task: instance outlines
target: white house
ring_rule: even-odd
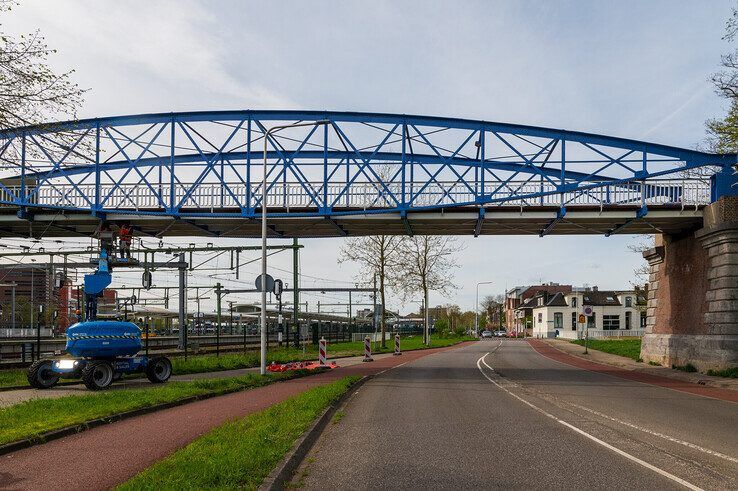
[[[645,299],[642,293],[634,291],[600,291],[595,287],[591,289],[576,289],[570,293],[558,293],[553,295],[543,292],[529,299],[523,307],[532,309],[532,317],[533,337],[552,338],[559,337],[569,339],[583,338],[584,328],[588,329],[588,335],[593,338],[627,336],[642,336],[645,323]],[[584,325],[577,322],[584,306],[591,306],[593,312]]]

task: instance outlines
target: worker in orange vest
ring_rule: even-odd
[[[126,258],[130,259],[131,255],[131,244],[133,236],[133,230],[130,224],[127,222],[120,226],[119,231],[119,249],[121,258]]]

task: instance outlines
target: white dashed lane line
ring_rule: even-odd
[[[490,353],[486,353],[477,360],[477,366],[481,374],[490,382],[511,396],[549,418],[596,443],[640,465],[689,489],[698,490],[703,489],[666,471],[640,459],[622,450],[607,443],[571,424],[558,418],[552,414],[514,393],[488,376],[482,367],[482,363],[488,370],[495,371],[492,367],[488,365],[485,359]],[[501,346],[501,342],[494,350],[495,351]]]

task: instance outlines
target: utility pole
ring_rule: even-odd
[[[216,285],[216,307],[217,311],[216,320],[216,356],[219,357],[220,340],[221,318],[221,285],[219,281]]]
[[[293,324],[295,332],[295,348],[299,347],[299,287],[299,255],[298,240],[295,236],[293,239]]]
[[[186,360],[187,352],[187,336],[186,313],[186,269],[180,265],[179,272],[179,349],[184,351]],[[185,253],[179,253],[179,263],[185,263]]]
[[[35,268],[31,264],[31,287],[30,298],[31,302],[30,317],[30,323],[29,327],[33,329],[34,321],[34,312],[35,308],[34,301],[35,297],[34,274]]]

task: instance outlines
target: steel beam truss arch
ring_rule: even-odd
[[[558,207],[562,218],[566,209],[582,205],[637,207],[643,215],[649,205],[701,206],[736,192],[735,155],[720,155],[620,138],[578,132],[492,122],[392,114],[310,111],[226,111],[139,115],[92,119],[0,131],[0,205],[17,207],[21,216],[35,209],[85,212],[100,216],[117,213],[164,216],[182,219],[207,216],[259,219],[263,199],[260,188],[263,139],[270,126],[324,120],[331,122],[322,127],[304,126],[268,136],[268,177],[269,217],[322,217],[330,220],[338,216],[398,212],[402,218],[415,211],[470,207],[491,209],[496,206]]]

